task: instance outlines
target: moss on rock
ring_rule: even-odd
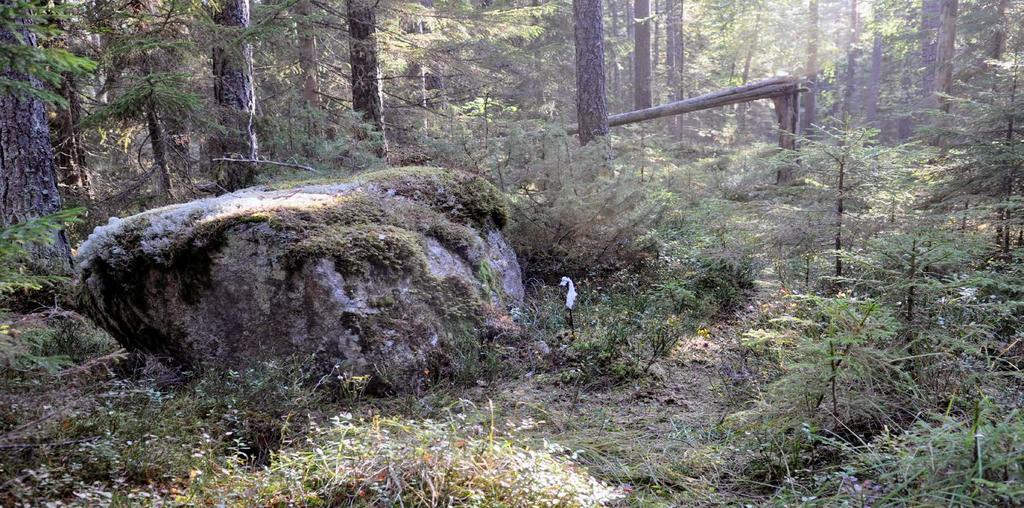
[[[99,227],[80,250],[79,262],[88,313],[127,347],[169,354],[184,362],[235,366],[252,358],[290,354],[313,354],[321,365],[340,365],[349,372],[387,377],[389,384],[421,375],[446,346],[451,335],[482,334],[495,304],[513,300],[522,292],[518,263],[497,230],[507,221],[507,208],[502,194],[480,177],[433,168],[400,168],[364,174],[342,182],[325,182],[275,190],[252,190],[150,211]]]

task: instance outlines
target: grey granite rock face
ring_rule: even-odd
[[[507,323],[507,310],[522,303],[523,287],[517,257],[499,230],[506,217],[504,198],[492,187],[475,176],[429,168],[407,168],[363,175],[351,181],[274,190],[254,189],[149,211],[98,227],[79,250],[77,262],[86,312],[127,348],[166,355],[188,365],[243,368],[255,361],[298,357],[316,371],[367,375],[401,390],[457,366],[466,341],[479,341],[498,320]]]

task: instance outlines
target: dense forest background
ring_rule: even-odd
[[[0,386],[0,505],[52,501],[85,504],[201,503],[536,506],[773,504],[830,506],[1013,505],[1024,503],[1024,391],[1019,370],[1024,361],[1024,151],[1020,81],[1024,67],[1024,4],[1016,0],[270,0],[170,0],[62,1],[0,0],[0,266],[2,382]],[[131,356],[79,314],[71,256],[94,228],[143,211],[251,187],[320,183],[399,166],[436,166],[474,174],[491,182],[510,201],[508,235],[523,268],[527,300],[511,313],[518,332],[473,348],[446,380],[413,395],[370,397],[364,379],[341,379],[326,389],[290,364],[263,365],[248,372],[180,373],[153,359]],[[609,116],[779,81],[799,92],[787,99],[743,101],[609,127]],[[572,314],[564,312],[563,276],[572,277],[581,296]]]

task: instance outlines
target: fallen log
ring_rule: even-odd
[[[670,116],[763,99],[786,98],[785,107],[795,103],[794,96],[801,92],[798,79],[791,77],[775,77],[703,95],[639,110],[609,116],[608,122],[610,127],[623,125]],[[790,131],[795,124],[794,118],[788,111],[784,118],[780,118],[783,130]],[[568,134],[577,134],[578,128],[568,129]]]

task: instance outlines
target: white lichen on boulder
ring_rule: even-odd
[[[79,249],[77,259],[87,313],[127,347],[166,355],[186,364],[241,367],[255,359],[304,355],[317,368],[372,375],[390,385],[419,382],[425,372],[433,373],[451,366],[455,342],[480,339],[497,322],[507,322],[504,311],[522,301],[523,291],[518,262],[500,231],[508,218],[504,197],[486,181],[471,175],[432,168],[400,168],[365,174],[343,182],[322,182],[278,189],[257,188],[152,210],[98,227]]]

